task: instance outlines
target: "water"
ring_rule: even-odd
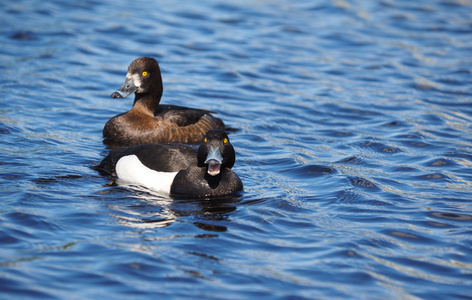
[[[21,0],[4,3],[1,10],[0,57],[1,98],[0,117],[0,276],[1,298],[83,298],[148,299],[152,297],[226,299],[344,298],[361,299],[470,299],[472,292],[472,2],[467,0],[407,1],[200,1],[188,3],[161,1],[52,1],[44,2]],[[165,88],[162,103],[212,109],[230,126],[240,130],[229,135],[238,155],[234,169],[246,186],[242,196],[217,202],[163,198],[148,191],[125,186],[114,186],[92,169],[107,153],[100,134],[107,119],[130,108],[133,99],[115,100],[108,96],[122,84],[128,63],[139,56],[151,56],[160,60]]]

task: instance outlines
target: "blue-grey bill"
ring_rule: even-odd
[[[220,173],[220,169],[222,162],[222,157],[218,146],[216,147],[210,146],[210,150],[206,158],[205,163],[206,164],[208,164],[208,168],[207,173],[212,176],[216,176]]]

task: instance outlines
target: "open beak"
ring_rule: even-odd
[[[128,96],[137,90],[137,87],[134,85],[133,78],[131,78],[127,79],[123,85],[116,91],[112,94],[111,95],[112,98],[124,98]]]
[[[222,157],[218,146],[214,147],[210,145],[210,150],[206,158],[205,163],[206,164],[208,164],[208,168],[207,173],[212,176],[216,176],[220,173],[220,169],[222,162]]]

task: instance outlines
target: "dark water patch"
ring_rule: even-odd
[[[388,249],[392,251],[397,250],[401,247],[400,246],[396,244],[391,242],[390,239],[386,239],[377,237],[370,237],[360,240],[358,243],[363,246],[370,247],[383,250],[384,249]],[[379,215],[378,219],[382,218]]]
[[[382,153],[395,153],[399,152],[399,150],[393,147],[385,146],[387,147],[383,147],[381,150]]]
[[[472,219],[472,215],[468,215],[455,213],[441,212],[432,212],[431,211],[430,216],[441,219],[456,221],[471,221]]]
[[[6,247],[10,247],[11,245],[15,246],[13,245],[19,244],[23,242],[23,239],[21,239],[14,236],[19,234],[18,233],[17,231],[15,234],[15,231],[9,232],[8,232],[5,230],[1,230],[0,233],[0,242]],[[1,262],[0,264],[1,266]]]
[[[105,33],[108,38],[113,36],[117,36],[121,38],[124,36],[128,36],[137,35],[138,33],[138,29],[133,27],[126,26],[118,24],[112,24],[114,25],[106,26],[94,29],[97,33]]]
[[[423,234],[418,233],[420,232],[415,232],[404,230],[384,230],[383,233],[393,238],[401,240],[405,242],[417,244],[428,244],[433,243],[436,241],[435,240],[428,237]]]
[[[434,91],[438,92],[440,91],[433,83],[429,83],[423,82],[425,83],[417,83],[411,84],[411,87],[417,90],[422,91]]]
[[[424,164],[427,166],[432,167],[438,167],[445,168],[457,165],[452,161],[447,159],[439,158],[438,159],[434,159]]]
[[[360,81],[364,81],[374,83],[386,82],[385,81],[383,78],[368,76],[356,76],[354,78]]]
[[[433,144],[428,143],[421,140],[402,140],[404,141],[400,141],[400,143],[407,147],[408,147],[419,150],[421,149],[425,151],[434,151],[435,149],[439,149],[440,147]]]
[[[342,76],[346,75],[346,72],[342,70],[336,69],[329,69],[324,72],[327,74],[337,76]]]
[[[368,140],[363,142],[357,143],[354,145],[362,149],[370,149],[378,153],[387,154],[391,154],[401,152],[401,150],[391,146],[386,145],[381,143]]]
[[[372,182],[364,178],[360,177],[351,177],[349,178],[351,183],[354,187],[358,187],[364,189],[374,191],[379,191],[380,189]]]
[[[369,163],[365,160],[359,157],[355,156],[351,156],[343,159],[337,162],[337,163],[344,164],[363,165],[369,165]]]
[[[423,222],[415,223],[421,225],[427,228],[440,229],[442,228],[447,229],[453,228],[455,227],[448,224],[438,222],[434,222],[430,221],[428,222]]]
[[[444,181],[450,182],[451,180],[449,177],[443,174],[439,173],[430,173],[432,174],[427,174],[419,176],[413,177],[416,179],[414,180],[427,181],[441,181],[446,180]]]
[[[390,167],[388,170],[395,173],[403,173],[401,174],[408,173],[417,172],[421,172],[421,170],[417,168],[405,166],[392,166],[394,167]]]
[[[308,178],[317,177],[325,175],[328,175],[336,173],[335,169],[327,166],[317,165],[304,165],[306,166],[297,167],[284,170],[285,171],[282,172],[291,174],[296,177],[302,177],[306,179]]]
[[[403,127],[407,125],[403,122],[399,121],[392,121],[387,123],[386,123],[382,126],[395,128],[399,127]]]
[[[352,132],[343,131],[333,130],[321,130],[317,132],[319,133],[319,134],[331,137],[338,138],[350,138],[356,135]]]
[[[382,162],[382,159],[379,159],[379,157],[370,153],[362,153],[362,155],[356,156],[358,155],[345,158],[340,161],[336,162],[337,166],[341,169],[354,170],[360,170],[370,168],[370,170],[374,170],[383,166],[385,163]],[[372,171],[368,171],[369,173]]]
[[[37,35],[35,33],[28,31],[22,31],[15,33],[10,36],[11,39],[18,40],[33,41],[38,39]]]

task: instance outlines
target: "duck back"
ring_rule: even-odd
[[[197,165],[197,149],[191,146],[178,143],[165,143],[163,144],[151,144],[141,145],[123,148],[112,149],[107,157],[105,157],[96,169],[104,175],[116,176],[115,168],[117,163],[123,156],[136,155],[143,165],[151,169],[163,172],[176,172],[185,169],[193,165]]]

